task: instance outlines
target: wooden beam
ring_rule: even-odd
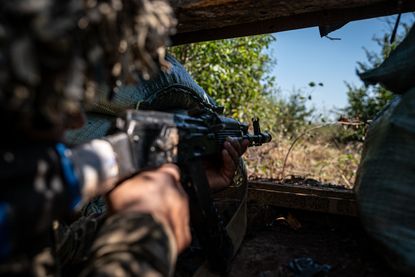
[[[264,204],[287,208],[291,208],[303,210],[314,211],[332,214],[336,214],[352,216],[357,216],[357,206],[354,193],[352,190],[328,187],[315,187],[304,185],[295,185],[281,184],[273,182],[255,181],[249,181],[248,199]]]
[[[395,14],[399,13],[415,11],[415,1],[411,0],[299,0],[293,1],[279,0],[170,0],[176,14],[178,21],[177,33],[172,39],[174,45],[195,42],[269,33],[316,26],[340,25],[351,21]]]

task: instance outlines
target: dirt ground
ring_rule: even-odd
[[[260,206],[255,203],[249,203],[248,210],[248,228],[246,237],[233,263],[229,276],[258,276],[262,277],[277,276],[398,276],[386,267],[383,261],[376,253],[369,239],[361,228],[357,218],[342,216],[336,216],[312,212],[284,209],[268,206]],[[325,268],[328,272],[322,271],[318,273],[299,271],[295,273],[288,265],[298,258],[310,258],[306,261],[314,261],[320,264],[327,264]]]

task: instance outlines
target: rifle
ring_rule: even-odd
[[[223,117],[213,110],[206,109],[192,115],[154,111],[128,110],[120,117],[116,119],[115,126],[110,135],[79,146],[72,150],[70,158],[74,164],[81,187],[96,187],[90,195],[94,194],[98,191],[104,193],[113,187],[116,183],[124,180],[141,171],[147,170],[158,167],[165,163],[176,163],[180,168],[182,185],[189,197],[191,224],[212,271],[225,272],[234,253],[232,242],[213,203],[208,182],[203,164],[206,159],[221,159],[223,144],[228,136],[240,140],[247,139],[250,146],[258,146],[271,140],[271,135],[265,132],[261,132],[258,119],[253,120],[254,133],[248,133],[248,125],[231,118]],[[99,158],[107,153],[115,153],[115,161],[109,163],[107,158]],[[97,174],[92,174],[92,178],[88,177],[91,168],[97,169]]]
[[[203,164],[205,158],[219,158],[225,140],[228,136],[240,139],[248,139],[251,146],[257,146],[270,141],[271,137],[268,133],[260,131],[259,120],[253,120],[254,134],[249,134],[247,125],[230,118],[223,117],[212,111],[204,112],[192,116],[183,114],[148,111],[128,110],[124,116],[117,119],[113,133],[101,139],[96,139],[68,150],[63,144],[49,144],[12,149],[2,151],[4,157],[14,155],[12,160],[3,159],[0,164],[2,182],[6,185],[13,185],[18,181],[34,180],[39,171],[37,162],[29,163],[31,167],[27,166],[28,157],[35,161],[41,161],[47,165],[47,176],[60,176],[64,184],[63,191],[57,191],[51,201],[46,194],[40,193],[31,184],[24,188],[26,198],[30,200],[31,206],[24,205],[14,196],[12,188],[6,189],[0,200],[0,210],[3,214],[0,229],[7,230],[11,226],[20,226],[22,222],[33,222],[28,219],[45,217],[36,234],[44,233],[54,218],[79,210],[81,203],[88,202],[91,198],[108,192],[118,183],[141,171],[159,166],[168,162],[176,163],[181,168],[181,183],[189,196],[192,225],[213,271],[225,272],[234,253],[232,243],[213,204]],[[0,239],[3,243],[0,248],[0,260],[12,254],[26,244],[3,233]],[[44,207],[46,201],[51,205],[50,213],[42,214],[45,210],[33,209],[29,207]]]
[[[116,120],[115,133],[105,138],[112,145],[115,152],[119,158],[118,162],[122,171],[121,176],[127,177],[142,170],[157,167],[168,162],[176,163],[182,171],[181,182],[189,197],[191,222],[197,237],[205,253],[208,263],[213,271],[222,272],[226,271],[233,254],[233,245],[225,229],[220,216],[216,210],[210,193],[208,181],[203,166],[203,161],[207,158],[214,158],[219,157],[225,141],[227,137],[233,137],[241,141],[245,139],[249,140],[249,146],[258,146],[271,140],[271,135],[266,132],[261,132],[258,118],[253,120],[254,133],[248,133],[248,125],[231,118],[224,117],[212,111],[206,111],[191,115],[153,111],[127,110],[124,115]]]

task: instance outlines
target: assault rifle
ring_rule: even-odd
[[[204,112],[194,115],[148,111],[127,110],[123,117],[117,119],[115,126],[116,132],[112,135],[106,137],[120,158],[119,162],[124,172],[120,175],[127,176],[147,168],[157,167],[168,162],[177,164],[181,170],[182,176],[181,182],[189,196],[191,215],[191,221],[197,237],[206,255],[207,260],[214,271],[225,272],[233,253],[233,245],[213,204],[208,182],[202,162],[207,158],[219,158],[224,143],[227,137],[232,137],[241,140],[245,139],[249,140],[249,146],[258,146],[271,140],[271,135],[265,132],[261,132],[258,118],[253,120],[254,133],[249,133],[247,125],[231,118],[221,116],[214,112]]]

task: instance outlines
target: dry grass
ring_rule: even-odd
[[[323,183],[330,183],[336,185],[341,185],[352,189],[355,179],[356,172],[360,158],[362,143],[355,142],[346,144],[342,144],[336,143],[334,139],[325,135],[324,139],[317,133],[312,136],[298,136],[294,139],[290,139],[282,137],[278,138],[274,138],[272,142],[258,147],[253,147],[249,149],[245,157],[247,162],[249,178],[259,178],[276,179],[280,180],[292,176],[298,176],[315,179]]]

